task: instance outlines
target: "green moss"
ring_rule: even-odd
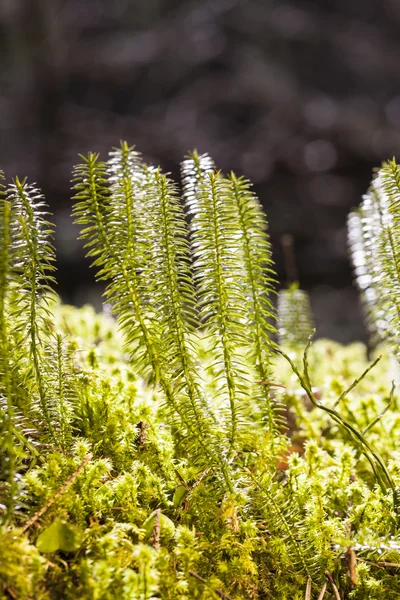
[[[1,527],[0,532],[0,596],[3,600],[13,597],[23,600],[27,600],[34,597],[40,600],[46,600],[51,597],[45,586],[46,571],[48,567],[47,560],[42,556],[35,546],[30,543],[26,536],[22,535],[20,529]]]
[[[1,598],[37,599],[206,600],[213,598],[303,600],[311,584],[311,598],[317,598],[329,575],[344,599],[382,599],[400,597],[400,546],[398,501],[400,420],[397,394],[390,384],[393,376],[393,338],[371,371],[363,344],[342,345],[319,339],[305,351],[302,344],[310,314],[298,315],[299,336],[284,336],[295,324],[289,305],[301,296],[286,294],[280,321],[281,347],[275,345],[274,313],[269,296],[274,280],[265,220],[247,181],[215,175],[211,159],[194,154],[183,163],[186,204],[194,215],[189,249],[187,225],[172,182],[143,164],[138,154],[123,144],[106,165],[93,155],[77,168],[77,215],[100,279],[105,279],[114,317],[87,306],[79,309],[63,305],[50,290],[54,252],[47,241],[52,227],[45,221],[41,197],[34,188],[17,180],[0,199],[0,590]],[[328,598],[334,589],[328,577]]]

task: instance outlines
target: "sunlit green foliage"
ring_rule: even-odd
[[[386,163],[376,172],[370,187],[358,210],[349,216],[349,243],[358,286],[362,292],[362,298],[369,326],[376,338],[387,343],[393,356],[399,359],[400,337],[400,176],[400,168],[393,160]]]
[[[124,143],[104,162],[91,153],[74,169],[75,216],[99,279],[105,282],[106,307],[111,313],[96,314],[92,308],[63,306],[51,290],[54,254],[50,241],[52,231],[40,191],[19,179],[0,188],[0,599],[166,600],[188,599],[316,599],[328,581],[325,597],[382,600],[400,595],[400,544],[398,507],[400,418],[396,391],[391,385],[391,359],[386,356],[370,364],[362,344],[345,347],[323,340],[307,344],[312,321],[304,294],[294,288],[281,295],[279,313],[280,347],[275,342],[274,277],[265,217],[248,181],[216,171],[210,157],[193,153],[183,161],[183,203],[175,183],[159,169],[144,164],[141,155]],[[396,224],[396,191],[389,181],[390,211]]]

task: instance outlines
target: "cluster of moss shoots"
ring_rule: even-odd
[[[192,599],[383,600],[400,597],[400,415],[395,385],[400,335],[400,169],[393,161],[382,166],[359,210],[348,219],[351,251],[374,342],[369,351],[360,343],[345,347],[327,340],[313,342],[308,296],[295,286],[280,293],[275,311],[274,291],[276,287],[266,219],[248,180],[217,171],[210,156],[193,153],[182,163],[182,195],[167,174],[144,163],[139,153],[123,142],[104,162],[91,153],[73,170],[74,215],[98,279],[105,283],[105,312],[62,305],[53,291],[55,263],[51,226],[41,192],[25,180],[3,181],[0,191],[0,595],[1,599],[159,600]]]

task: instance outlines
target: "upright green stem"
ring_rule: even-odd
[[[3,198],[0,199],[2,211],[0,216],[1,222],[1,231],[3,239],[0,239],[0,350],[1,366],[0,375],[3,382],[4,392],[7,403],[7,413],[5,417],[6,423],[6,434],[4,442],[8,460],[7,471],[7,477],[9,485],[9,492],[6,499],[6,520],[11,521],[13,515],[14,505],[14,498],[17,488],[15,476],[15,459],[16,459],[14,447],[13,424],[14,411],[13,406],[11,376],[9,364],[9,346],[6,307],[6,296],[8,288],[8,279],[10,267],[10,255],[11,243],[10,228],[11,204]]]
[[[38,332],[38,327],[39,315],[37,310],[37,306],[39,294],[39,279],[42,275],[42,270],[39,257],[38,238],[37,224],[35,222],[33,210],[28,196],[25,190],[25,182],[20,182],[17,178],[15,184],[18,195],[23,205],[26,215],[21,215],[20,224],[22,229],[23,237],[29,249],[29,255],[26,267],[29,284],[29,319],[28,330],[30,342],[30,351],[39,397],[40,405],[44,415],[54,442],[57,443],[57,439],[48,405],[48,401],[44,385],[41,362],[41,354],[40,350],[41,344],[40,338]]]
[[[237,417],[236,394],[236,385],[232,367],[231,356],[231,351],[229,347],[229,330],[228,321],[227,298],[223,273],[221,254],[221,245],[218,212],[218,200],[217,181],[216,177],[210,176],[210,190],[212,218],[215,248],[215,262],[216,284],[218,292],[218,300],[220,312],[219,317],[219,330],[223,351],[223,360],[231,414],[231,427],[230,450],[228,457],[232,456],[237,436]]]
[[[266,381],[270,378],[267,366],[270,356],[266,356],[265,347],[267,341],[264,328],[265,324],[266,316],[263,312],[260,300],[260,293],[266,294],[267,290],[264,288],[261,293],[260,286],[256,281],[255,265],[253,256],[252,243],[248,225],[246,221],[244,211],[245,207],[241,197],[240,190],[236,176],[232,174],[230,179],[239,216],[241,228],[243,235],[243,240],[245,260],[251,291],[251,298],[254,324],[253,329],[253,340],[255,344],[256,356],[256,368],[262,381]],[[272,435],[274,431],[274,420],[271,402],[270,389],[268,385],[263,388],[267,407],[268,429]],[[262,264],[257,266],[262,269]],[[274,441],[274,435],[271,440]]]

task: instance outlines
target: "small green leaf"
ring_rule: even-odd
[[[175,508],[179,508],[182,504],[184,500],[187,496],[189,492],[189,491],[185,486],[181,485],[179,485],[176,489],[173,498],[173,503]]]
[[[36,542],[36,546],[40,552],[47,553],[54,552],[58,550],[61,550],[65,552],[75,552],[81,545],[84,533],[77,527],[60,520],[56,520],[40,534]]]

